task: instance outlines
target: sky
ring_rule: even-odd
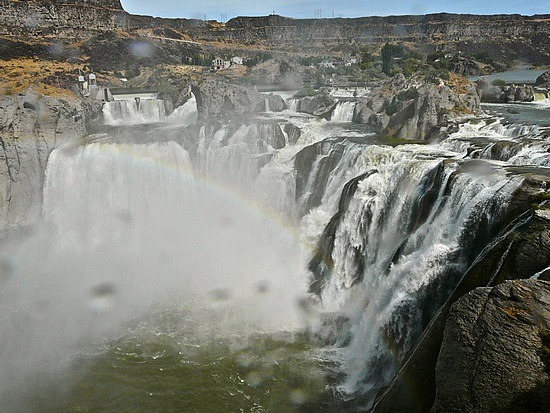
[[[380,16],[412,14],[423,14],[443,12],[456,13],[485,14],[504,14],[517,13],[526,15],[539,14],[550,14],[550,0],[392,0],[320,0],[314,1],[266,0],[203,0],[199,1],[169,0],[122,0],[123,7],[131,14],[140,14],[160,17],[183,18],[192,18],[225,21],[237,16],[265,16],[273,13],[285,16],[299,18],[314,18],[319,16],[324,18],[343,17]]]

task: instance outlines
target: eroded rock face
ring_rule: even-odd
[[[474,84],[455,76],[449,81],[438,79],[414,78],[407,80],[401,75],[397,75],[389,81],[360,101],[355,110],[353,121],[371,125],[381,134],[387,137],[412,140],[429,140],[437,135],[441,127],[446,125],[449,118],[457,115],[472,114],[480,111],[480,102]]]
[[[60,99],[29,94],[24,96],[1,96],[0,101],[0,230],[10,226],[32,224],[41,212],[42,189],[48,157],[52,150],[72,138],[82,138],[86,132],[85,123],[87,117],[80,101],[75,99]],[[90,111],[99,109],[90,107]]]
[[[433,412],[537,412],[550,411],[550,367],[547,353],[550,335],[550,282],[535,280],[509,281],[492,288],[479,288],[462,297],[452,307],[447,320],[441,349],[436,368],[436,380],[437,392]]]
[[[254,89],[213,79],[207,79],[200,83],[192,85],[192,90],[195,95],[197,103],[197,108],[200,120],[205,120],[214,117],[229,117],[266,111],[278,112],[287,108],[286,104],[281,96],[274,94],[264,95]]]

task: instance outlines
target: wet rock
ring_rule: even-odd
[[[433,412],[550,412],[550,365],[548,355],[550,340],[550,282],[535,280],[508,281],[493,288],[478,288],[458,300],[451,308],[447,320],[440,353],[436,368],[436,378],[437,392]]]
[[[480,109],[480,101],[474,85],[464,79],[452,74],[452,82],[437,78],[419,77],[407,80],[400,74],[394,77],[379,88],[375,89],[357,104],[353,119],[354,122],[370,125],[381,134],[387,137],[411,140],[429,140],[438,135],[441,127],[446,126],[448,120],[451,116],[477,113]]]
[[[268,95],[264,95],[264,107],[263,111],[269,109],[269,111],[274,112],[279,112],[284,110],[288,108],[284,100],[280,95],[274,94],[270,94]]]
[[[401,366],[399,373],[388,387],[379,394],[374,412],[393,412],[397,411],[426,412],[433,406],[436,393],[435,375],[437,358],[441,348],[443,333],[450,308],[460,297],[479,287],[492,287],[507,280],[528,278],[540,272],[544,272],[549,265],[550,249],[550,213],[545,209],[543,200],[548,196],[547,187],[548,177],[526,173],[524,183],[514,194],[505,214],[505,219],[499,234],[492,242],[469,240],[470,244],[486,244],[447,300],[432,319],[408,357]]]

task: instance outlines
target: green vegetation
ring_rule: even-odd
[[[404,53],[404,48],[400,45],[393,45],[387,42],[381,50],[382,64],[382,71],[387,75],[391,75],[394,65],[394,59],[403,57]]]
[[[293,97],[296,98],[301,98],[310,96],[314,96],[318,93],[317,92],[314,88],[310,87],[305,87],[296,92]]]
[[[506,84],[506,82],[504,80],[500,79],[496,79],[491,82],[491,84],[494,86],[505,86]]]

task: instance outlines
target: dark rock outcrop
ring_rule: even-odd
[[[508,281],[493,288],[479,288],[462,297],[452,306],[448,316],[436,370],[436,382],[437,392],[433,412],[515,412],[550,412],[550,365],[548,355],[550,340],[550,282],[535,280]]]
[[[535,92],[532,86],[528,85],[511,85],[497,86],[491,84],[484,79],[479,79],[476,83],[478,92],[483,103],[510,103],[531,102],[534,100]]]
[[[330,95],[328,91],[323,88],[319,93],[314,96],[308,96],[298,99],[296,109],[298,112],[302,112],[329,119],[338,101]]]
[[[353,118],[353,122],[369,124],[385,137],[413,140],[430,140],[437,135],[441,127],[446,125],[449,118],[458,115],[472,114],[480,111],[479,100],[474,84],[454,75],[450,81],[446,81],[436,78],[425,78],[417,77],[407,80],[401,75],[397,75],[389,81],[360,101],[356,107]]]

